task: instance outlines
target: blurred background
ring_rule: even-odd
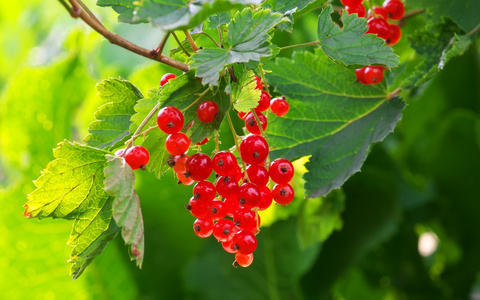
[[[342,189],[334,191],[324,198],[303,200],[301,175],[306,158],[295,162],[297,173],[294,181],[297,197],[288,207],[273,206],[262,215],[262,226],[254,263],[247,269],[232,267],[233,255],[226,253],[213,238],[200,239],[192,231],[193,218],[183,207],[191,196],[191,187],[178,186],[170,170],[161,181],[146,172],[137,172],[137,189],[141,202],[145,224],[146,245],[143,269],[139,271],[130,260],[120,237],[116,238],[76,281],[71,280],[68,261],[71,248],[66,245],[73,222],[58,219],[30,220],[22,217],[26,197],[34,188],[33,181],[53,158],[52,149],[63,139],[81,142],[98,106],[104,103],[96,96],[95,84],[105,78],[120,76],[129,80],[146,95],[148,89],[157,86],[164,72],[178,72],[112,45],[78,20],[72,19],[57,1],[24,0],[20,1],[0,1],[0,208],[0,299],[301,299],[305,298],[348,299],[480,299],[480,54],[478,41],[462,56],[451,61],[437,77],[417,90],[408,98],[403,120],[385,142],[373,146],[362,171],[349,179]],[[86,2],[110,30],[148,49],[156,48],[164,33],[148,25],[117,24],[115,13],[107,8],[98,8],[92,0]],[[279,46],[314,40],[318,12],[313,11],[300,17],[294,35],[277,33],[273,42]],[[406,38],[394,47],[404,60],[414,56]],[[404,36],[424,22],[421,15],[406,23]],[[221,127],[226,138],[222,146],[226,150],[231,142],[227,128]],[[176,48],[172,38],[165,48]],[[241,123],[235,117],[237,129],[241,132]],[[281,55],[290,56],[292,52],[284,51]]]

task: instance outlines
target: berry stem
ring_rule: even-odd
[[[262,67],[260,64],[259,67],[261,79],[263,86],[268,93],[268,87],[269,87],[266,81],[265,76],[265,72]]]
[[[213,154],[215,154],[219,152],[220,151],[219,148],[219,144],[221,143],[219,139],[220,135],[218,130],[215,130],[214,136],[215,144],[215,151],[214,149]]]
[[[183,46],[181,42],[178,38],[176,34],[174,33],[176,32],[172,32],[172,34],[174,37],[177,43],[184,53],[189,57],[191,56],[189,52],[188,54],[188,52]]]
[[[185,108],[180,112],[184,113],[189,109],[200,101],[207,93],[210,89],[210,87],[208,87],[205,91],[198,95],[200,96],[193,102]]]
[[[162,54],[163,50],[167,40],[168,40],[168,38],[171,33],[172,32],[167,32],[162,39],[159,45],[155,50],[155,52],[158,54],[156,55],[161,54]]]
[[[394,97],[398,95],[401,91],[402,89],[400,88],[398,88],[396,89],[389,94],[387,96],[387,100],[389,100]]]
[[[316,45],[320,44],[319,43],[319,41],[314,41],[306,43],[291,45],[283,47],[280,48],[280,51],[293,48],[309,46]]]
[[[195,54],[198,50],[198,48],[195,43],[193,39],[187,30],[185,30],[183,31]]]
[[[219,36],[219,40],[221,46],[223,42],[222,39],[222,34],[220,26],[216,29],[218,29]],[[223,46],[220,47],[223,48]]]
[[[145,48],[139,46],[127,40],[112,32],[107,30],[100,22],[96,17],[92,17],[92,13],[87,13],[85,9],[80,9],[80,11],[75,11],[74,8],[81,8],[78,6],[70,6],[63,0],[58,0],[65,8],[69,12],[72,17],[76,17],[76,14],[89,26],[107,39],[111,43],[121,47],[132,52],[145,57],[165,64],[185,72],[189,72],[189,66],[184,63],[163,55],[152,55],[152,51]],[[78,4],[77,0],[68,0],[74,4]]]
[[[229,113],[227,111],[226,116],[231,130],[235,143],[237,153],[238,152],[240,159],[242,162],[243,170],[245,178],[249,181],[250,181],[246,170],[246,166],[245,162],[241,158],[240,149],[238,141],[239,138],[235,130]]]
[[[221,45],[217,43],[215,39],[207,33],[202,31],[200,34],[202,34],[206,36],[219,48],[221,48]]]

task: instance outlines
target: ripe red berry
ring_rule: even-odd
[[[357,4],[359,5],[347,6],[345,8],[350,16],[350,14],[357,14],[359,18],[361,18],[365,17],[366,13],[366,9],[365,8],[362,4]]]
[[[288,160],[283,158],[279,158],[272,161],[269,167],[269,171],[270,177],[275,183],[288,183],[293,177],[294,173],[294,169],[292,163]]]
[[[235,225],[236,226],[242,229],[252,231],[250,232],[255,233],[260,224],[260,220],[258,214],[251,210],[252,209],[244,208],[245,207],[237,209],[233,215],[233,221]]]
[[[218,200],[214,200],[209,203],[207,213],[207,217],[212,219],[216,221],[223,219],[226,215],[226,209],[223,202]]]
[[[263,86],[262,82],[261,81],[260,77],[259,77],[255,75],[256,87],[256,89],[261,90],[262,90]]]
[[[209,156],[203,153],[197,153],[192,155],[187,159],[186,164],[186,177],[189,177],[197,181],[201,181],[207,179],[210,175],[212,171],[212,164],[211,160]]]
[[[232,239],[236,231],[233,221],[228,219],[221,219],[214,224],[213,229],[213,234],[216,239],[221,242],[226,242]]]
[[[168,81],[177,77],[175,74],[169,73],[167,73],[163,75],[160,82],[160,86],[164,86],[164,85],[169,82]]]
[[[237,113],[239,117],[241,120],[245,120],[246,117],[248,113],[244,112],[242,112],[238,111]]]
[[[261,197],[259,188],[254,184],[249,182],[247,182],[242,184],[239,188],[238,192],[239,204],[244,207],[250,209],[256,206],[260,200],[260,196]]]
[[[158,113],[157,118],[157,123],[160,129],[167,134],[171,134],[179,132],[183,128],[184,124],[184,117],[182,113],[179,109],[175,107],[169,106],[170,107],[165,107],[161,109]]]
[[[367,84],[364,77],[365,73],[365,71],[366,67],[362,68],[356,69],[355,73],[356,75],[357,81],[361,82],[363,84]]]
[[[268,155],[269,151],[268,143],[266,141],[261,135],[248,134],[242,141],[240,145],[240,153],[241,157],[246,163],[251,164],[261,164],[265,160]]]
[[[188,149],[191,143],[191,140],[183,133],[180,132],[169,135],[166,139],[165,144],[166,149],[170,154],[175,155],[180,155],[185,153]]]
[[[387,39],[389,34],[389,27],[387,21],[381,17],[372,17],[374,18],[370,18],[367,22],[367,25],[368,29],[366,33],[371,33],[375,34],[379,37],[385,39]]]
[[[185,177],[183,172],[181,173],[176,173],[176,175],[179,180],[178,184],[190,185],[194,183],[194,180],[190,178]]]
[[[395,24],[389,24],[389,35],[387,39],[386,40],[386,44],[390,46],[392,46],[398,42],[401,38],[401,30],[399,26]]]
[[[237,196],[236,195],[238,191],[238,181],[237,181],[231,176],[221,176],[217,179],[216,184],[216,189],[219,195],[225,198],[229,198],[235,196]]]
[[[225,176],[232,175],[235,171],[237,167],[238,166],[236,157],[230,152],[228,151],[220,151],[214,155],[213,160],[212,158],[213,169],[217,174],[221,176]]]
[[[387,13],[389,18],[393,20],[398,20],[402,18],[404,14],[405,9],[403,3],[399,0],[386,0],[383,4],[383,8],[385,9]]]
[[[378,17],[382,17],[386,20],[388,20],[388,15],[386,10],[382,7],[378,6],[374,6],[373,9],[373,14],[374,14]],[[371,15],[371,12],[368,14]]]
[[[196,145],[202,145],[206,144],[209,140],[208,138],[205,138],[201,141],[196,143]]]
[[[199,237],[204,238],[205,238],[211,235],[213,231],[213,222],[211,219],[207,218],[199,218],[194,221],[193,228],[195,232]]]
[[[288,112],[289,108],[289,105],[287,101],[286,103],[285,97],[281,96],[283,97],[272,99],[270,103],[270,107],[272,111],[275,115],[279,117],[284,115]]]
[[[235,253],[238,251],[232,247],[234,246],[233,238],[225,242],[222,242],[222,246],[226,252],[231,253]]]
[[[251,133],[256,134],[260,134],[261,132],[255,118],[254,114],[250,112],[247,116],[245,120],[245,126],[247,130]],[[267,126],[267,118],[260,112],[256,112],[258,118],[261,124],[263,131],[265,131]]]
[[[204,123],[208,123],[212,122],[215,118],[218,118],[219,114],[219,109],[218,104],[211,100],[208,100],[203,102],[198,106],[197,111],[197,116],[200,121]]]
[[[258,114],[258,112],[266,111],[269,108],[270,104],[271,97],[270,96],[268,93],[268,92],[262,90],[261,93],[260,99],[257,106],[256,105],[255,110]]]
[[[340,0],[341,3],[345,6],[351,6],[361,4],[363,0]]]
[[[258,204],[257,205],[259,211],[261,211],[265,210],[271,206],[273,199],[271,190],[266,186],[261,186],[263,187],[260,187],[261,198]]]
[[[146,148],[145,148],[141,146],[134,146],[130,148],[126,152],[125,156],[125,160],[130,166],[133,170],[140,169],[144,170],[145,169],[145,165],[148,163],[149,159],[149,154]]]
[[[380,83],[383,79],[383,69],[382,67],[378,67],[372,66],[370,67],[366,67],[365,71],[364,72],[364,78],[365,84],[376,84]]]
[[[293,200],[294,196],[294,191],[292,187],[288,184],[277,184],[273,187],[272,191],[272,195],[275,202],[282,205],[286,205],[290,203]]]
[[[200,181],[194,186],[193,190],[193,194],[194,198],[203,203],[208,203],[212,201],[215,197],[216,195],[216,191],[215,187],[211,182],[207,181]]]
[[[251,231],[247,230],[242,230],[238,232],[237,232],[233,238],[233,242],[234,244],[232,248],[243,254],[249,254],[254,252],[257,246],[257,240],[255,236]]]
[[[189,204],[184,206],[186,209],[190,211],[192,215],[198,218],[206,217],[208,213],[208,204],[210,203],[198,201],[200,200],[198,200],[193,197],[189,200]]]
[[[264,186],[268,183],[269,177],[269,173],[266,169],[266,168],[260,165],[249,165],[246,170],[247,170],[248,177],[250,181],[251,182],[255,184],[259,187]]]
[[[236,267],[237,265],[243,267],[247,267],[251,265],[254,259],[253,253],[247,254],[243,254],[239,252],[235,253],[235,259],[234,266]]]
[[[188,159],[188,155],[182,154],[183,155],[177,155],[172,157],[174,158],[168,160],[167,163],[172,166],[173,170],[177,173],[181,173],[185,172],[185,168],[186,160]]]

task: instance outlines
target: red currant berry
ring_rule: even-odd
[[[169,73],[167,73],[163,75],[160,82],[160,86],[164,86],[164,85],[169,82],[168,81],[177,77],[175,74]]]
[[[268,155],[269,151],[268,143],[266,141],[261,135],[248,134],[242,141],[240,145],[240,153],[241,157],[246,163],[251,164],[261,164],[265,160]]]
[[[268,208],[269,208],[273,201],[272,193],[270,189],[266,186],[261,186],[263,187],[260,187],[261,198],[258,204],[257,205],[259,211],[262,211],[267,209]]]
[[[363,0],[340,0],[341,3],[345,6],[351,6],[361,4]]]
[[[208,138],[205,138],[201,141],[196,143],[196,145],[202,145],[206,144],[209,140]]]
[[[261,197],[259,188],[254,184],[249,182],[246,182],[239,187],[238,196],[239,200],[239,204],[244,207],[250,209],[256,206],[260,200],[260,196]]]
[[[226,209],[226,213],[229,217],[233,218],[234,215],[237,210],[241,208],[241,207],[238,202],[238,198],[237,196],[233,196],[228,198],[227,197],[224,201],[224,204]]]
[[[254,252],[257,246],[257,241],[255,236],[251,231],[247,230],[242,230],[238,232],[237,232],[233,238],[233,242],[234,244],[232,248],[243,254],[249,254]]]
[[[399,26],[395,24],[389,24],[389,36],[386,40],[386,44],[390,46],[392,46],[398,42],[401,38],[401,30]]]
[[[242,120],[246,120],[245,119],[248,113],[244,112],[242,112],[238,111],[237,113],[239,118]]]
[[[251,209],[243,208],[239,208],[241,209],[237,209],[233,215],[233,221],[235,225],[236,226],[242,229],[252,231],[250,232],[255,233],[260,224],[260,220],[258,214],[257,214],[253,211]]]
[[[179,109],[175,107],[169,106],[170,107],[165,107],[160,110],[157,116],[157,123],[160,129],[167,134],[171,134],[179,132],[183,128],[184,124],[184,117],[182,113]]]
[[[243,267],[247,267],[251,265],[253,261],[254,258],[253,253],[247,254],[243,254],[239,252],[238,252],[236,253],[235,254],[235,259],[234,266],[236,267],[237,265]]]
[[[257,107],[255,107],[255,111],[258,113],[259,112],[265,111],[269,108],[270,104],[271,97],[270,96],[267,92],[262,90],[261,93],[260,99],[258,103]]]
[[[200,121],[204,123],[209,123],[213,121],[214,119],[219,117],[219,109],[218,104],[211,100],[208,100],[203,102],[198,106],[197,111],[197,116]]]
[[[194,221],[193,228],[195,232],[199,237],[204,238],[205,238],[211,235],[213,231],[213,222],[211,219],[207,218],[199,218]]]
[[[239,182],[244,178],[244,174],[241,170],[239,166],[237,165],[235,168],[234,174],[230,176],[232,176],[237,182]]]
[[[219,195],[225,198],[236,196],[236,195],[238,191],[238,181],[237,181],[231,176],[221,176],[217,179],[216,184],[216,189]]]
[[[194,180],[190,178],[185,177],[184,173],[176,173],[176,175],[179,180],[178,184],[190,185],[194,183]]]
[[[359,5],[347,6],[345,8],[350,16],[350,14],[357,14],[359,18],[361,18],[365,17],[366,13],[366,9],[365,8],[362,4],[357,4]]]
[[[208,207],[207,217],[212,219],[216,221],[223,219],[226,215],[226,207],[225,207],[223,202],[218,200],[213,200],[215,201],[211,201]]]
[[[209,156],[203,153],[197,153],[192,155],[187,159],[186,164],[186,177],[190,177],[194,180],[201,181],[207,179],[211,173],[213,168],[211,160]]]
[[[262,90],[263,86],[262,82],[261,81],[260,77],[259,77],[255,75],[256,87],[256,89],[261,90]]]
[[[402,18],[404,14],[405,9],[403,3],[399,0],[388,0],[383,3],[383,7],[386,11],[388,15],[389,18],[393,20],[398,20]]]
[[[260,134],[261,132],[257,123],[255,117],[253,113],[249,113],[246,118],[245,121],[245,126],[247,130],[251,133],[256,134]],[[267,118],[260,112],[256,112],[258,118],[262,126],[263,131],[265,131],[267,126]]]
[[[193,190],[193,194],[194,198],[203,203],[208,203],[212,201],[215,197],[216,195],[216,191],[215,187],[211,182],[207,181],[200,181],[194,186]]]
[[[180,155],[185,153],[188,149],[190,145],[191,141],[184,133],[179,132],[170,135],[166,138],[165,145],[166,149],[170,154],[175,155]]]
[[[170,157],[167,163],[172,166],[173,170],[177,173],[181,173],[185,172],[185,167],[186,161],[188,158],[188,156],[184,154],[180,155],[174,156],[173,157],[170,161]]]
[[[374,18],[370,18],[367,22],[367,25],[368,29],[366,33],[371,33],[375,34],[379,37],[385,39],[387,39],[389,34],[389,27],[387,21],[381,17],[372,17]]]
[[[364,77],[365,84],[376,84],[380,83],[383,79],[384,75],[383,74],[383,69],[382,67],[378,67],[373,66],[365,68]]]
[[[236,157],[230,152],[228,151],[220,151],[214,155],[213,160],[212,158],[213,169],[217,174],[221,176],[225,176],[232,175],[235,171],[237,167],[238,166]]]
[[[277,184],[273,187],[272,191],[272,195],[275,202],[282,205],[286,205],[290,203],[293,200],[294,196],[294,191],[292,187],[288,184]]]
[[[216,239],[221,242],[226,242],[232,239],[236,231],[233,221],[232,221],[228,219],[221,219],[216,222],[213,227],[213,234]]]
[[[125,156],[125,160],[130,166],[133,170],[140,169],[145,170],[145,165],[148,163],[149,159],[149,154],[146,148],[145,148],[141,146],[134,146],[130,148],[126,152]]]
[[[247,170],[248,177],[250,181],[251,182],[255,184],[259,187],[268,185],[267,184],[269,179],[269,173],[266,169],[266,168],[260,165],[249,165],[246,170]]]
[[[202,202],[192,197],[190,200],[188,205],[185,205],[185,208],[190,211],[190,213],[194,216],[198,218],[206,217],[208,213],[208,205],[209,203]]]
[[[387,12],[384,8],[379,6],[375,6],[374,8],[373,6],[373,14],[377,16],[378,17],[382,17],[386,20],[388,20],[388,16]],[[369,15],[372,15],[370,11]]]
[[[366,68],[365,66],[364,68],[356,69],[355,73],[357,80],[358,81],[362,83],[363,84],[367,84],[364,77]]]
[[[271,162],[269,169],[270,178],[276,183],[287,183],[292,179],[294,174],[294,170],[293,166],[289,160],[283,158],[279,158]]]
[[[234,246],[233,238],[225,242],[222,242],[222,246],[226,252],[231,253],[235,253],[238,251],[232,247]]]
[[[286,103],[285,97],[281,96],[283,97],[272,99],[270,103],[270,107],[272,111],[276,116],[280,117],[284,115],[288,112],[289,108],[289,105],[287,101]]]

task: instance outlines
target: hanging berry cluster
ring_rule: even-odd
[[[248,267],[253,261],[253,253],[257,245],[256,235],[259,233],[260,219],[258,212],[267,209],[274,202],[283,205],[289,204],[294,199],[294,191],[289,182],[293,178],[294,168],[290,161],[282,158],[272,161],[267,169],[264,164],[268,161],[269,149],[268,143],[262,135],[267,126],[267,119],[263,113],[269,109],[277,116],[283,116],[288,112],[289,106],[284,97],[271,99],[270,95],[262,89],[263,85],[259,77],[255,75],[256,89],[261,90],[261,96],[258,104],[252,112],[246,113],[238,112],[239,117],[245,121],[245,127],[250,134],[246,135],[237,147],[241,163],[231,151],[217,151],[213,157],[201,152],[190,155],[185,154],[191,145],[191,141],[186,134],[181,132],[184,125],[184,115],[178,108],[171,106],[164,107],[158,112],[157,119],[158,128],[169,135],[165,141],[165,147],[170,156],[167,163],[174,171],[180,183],[190,185],[196,181],[193,191],[193,195],[185,207],[197,218],[193,224],[194,232],[200,237],[205,238],[213,234],[227,252],[235,254],[234,266]],[[139,145],[128,149],[125,157],[126,161],[133,169],[144,168],[148,160],[148,151]],[[197,108],[197,118],[204,123],[209,123],[218,118],[219,108],[215,101],[207,100],[200,103]],[[161,87],[177,76],[165,73],[161,80]],[[215,184],[207,180],[213,171],[216,176]],[[271,179],[275,184],[271,190],[268,185]],[[116,152],[117,155],[123,155],[123,149]],[[207,138],[196,145],[208,142]]]
[[[403,17],[405,9],[401,0],[385,0],[382,6],[373,6],[371,10],[367,13],[362,0],[340,0],[349,14],[358,14],[358,17],[368,17],[367,25],[368,29],[366,33],[370,33],[375,34],[379,37],[384,39],[386,44],[392,46],[400,40],[401,36],[401,28],[396,24],[390,23],[387,21],[395,20],[399,20]],[[383,72],[386,68],[378,66],[369,66],[356,70],[357,81],[365,85],[376,84],[380,83],[383,79],[384,75]]]

